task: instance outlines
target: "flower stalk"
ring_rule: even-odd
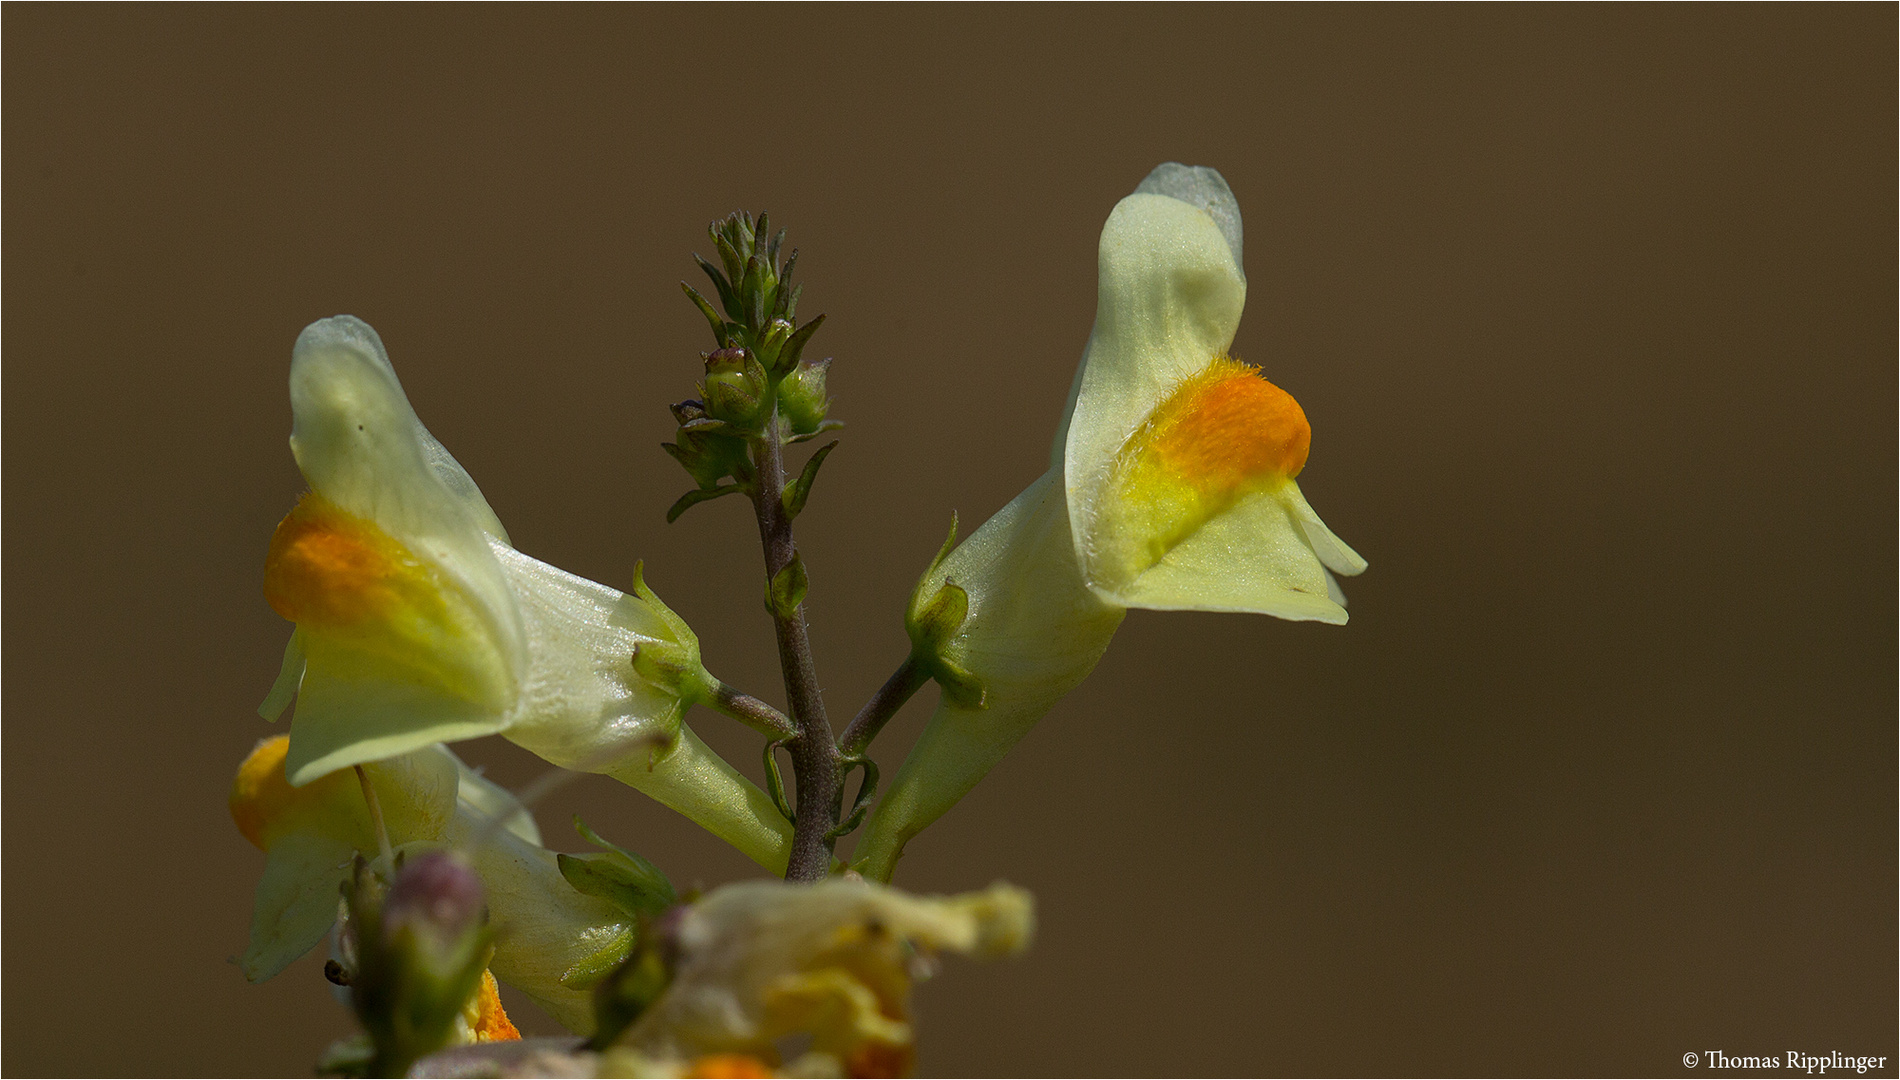
[[[842,798],[841,759],[819,689],[803,608],[801,583],[796,595],[779,596],[772,586],[796,572],[798,557],[790,516],[783,502],[784,474],[780,419],[775,405],[764,434],[751,441],[756,479],[753,500],[764,557],[772,617],[788,703],[797,732],[785,746],[791,756],[796,784],[793,843],[785,876],[788,881],[818,881],[828,873],[836,837],[829,835],[838,822]]]

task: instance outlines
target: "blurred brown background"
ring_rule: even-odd
[[[311,959],[257,988],[224,961],[242,946],[260,856],[234,832],[223,804],[232,767],[269,727],[254,716],[288,632],[259,594],[266,540],[302,487],[286,447],[288,353],[306,322],[349,311],[380,330],[421,416],[475,476],[525,552],[623,587],[639,557],[727,680],[779,699],[752,524],[736,501],[661,520],[688,480],[659,450],[710,338],[677,286],[714,215],[764,207],[791,230],[846,434],[799,529],[814,578],[813,627],[832,712],[848,716],[901,657],[900,605],[955,509],[973,527],[1038,474],[1093,313],[1096,233],[1113,203],[1165,159],[1221,168],[1245,210],[1251,302],[1235,349],[1303,402],[1317,433],[1303,487],[1333,527],[1371,559],[1344,629],[1250,617],[1134,612],[1099,668],[955,814],[914,843],[899,880],[927,891],[1014,880],[1039,895],[1044,933],[1019,963],[952,964],[920,993],[929,1073],[1679,1073],[1684,1051],[1896,1053],[1895,8],[1867,7],[271,9],[9,7],[4,14],[5,1072],[299,1074],[347,1023]],[[539,814],[557,847],[575,810],[691,884],[747,877],[750,866],[655,805],[597,777],[560,792]],[[493,739],[459,748],[516,786],[541,772],[525,754]],[[694,726],[756,772],[756,736],[707,714]],[[876,747],[893,769],[935,697],[926,690]]]

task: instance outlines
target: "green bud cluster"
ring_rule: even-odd
[[[752,491],[753,476],[746,452],[747,441],[762,436],[776,412],[781,424],[774,436],[787,443],[799,442],[842,425],[827,419],[829,404],[825,381],[831,358],[808,361],[803,358],[805,347],[824,319],[823,314],[799,327],[795,312],[801,287],[790,283],[797,260],[796,249],[779,262],[785,231],[770,232],[768,216],[738,212],[708,227],[720,264],[694,256],[711,281],[718,306],[685,281],[682,289],[708,320],[719,348],[703,355],[704,373],[697,398],[671,406],[679,427],[676,443],[662,444],[698,484],[669,510],[669,522],[696,503],[727,494]]]

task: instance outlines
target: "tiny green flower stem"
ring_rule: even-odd
[[[775,740],[794,738],[800,733],[793,722],[767,703],[737,690],[729,685],[715,679],[709,694],[704,700],[705,704],[727,717],[738,721]]]
[[[644,747],[624,759],[601,766],[597,770],[640,791],[687,817],[774,874],[784,874],[792,846],[792,827],[775,808],[770,797],[708,747],[689,728],[682,726],[673,747],[657,752]]]
[[[787,615],[773,617],[788,703],[798,734],[788,745],[796,781],[794,836],[785,880],[810,882],[824,879],[830,868],[835,838],[828,836],[841,815],[842,787],[841,759],[822,701],[801,603]],[[791,564],[797,552],[790,517],[784,506],[783,427],[776,405],[762,435],[751,442],[757,474],[752,493],[766,565],[766,579],[769,583]]]
[[[845,757],[855,757],[863,753],[885,725],[930,678],[929,672],[913,655],[909,656],[860,710],[845,730],[839,741],[840,749]]]

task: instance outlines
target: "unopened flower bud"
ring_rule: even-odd
[[[706,374],[702,385],[706,412],[711,417],[742,428],[750,428],[757,423],[763,409],[767,387],[766,373],[757,360],[742,348],[723,348],[706,356]]]
[[[406,858],[383,904],[382,928],[386,941],[393,943],[406,931],[430,938],[432,943],[451,947],[480,925],[485,910],[482,883],[473,869],[460,856],[444,851],[425,851]]]
[[[796,434],[810,434],[818,431],[828,412],[829,403],[826,391],[826,376],[832,359],[828,357],[818,361],[801,363],[779,386],[779,400],[781,411]]]

